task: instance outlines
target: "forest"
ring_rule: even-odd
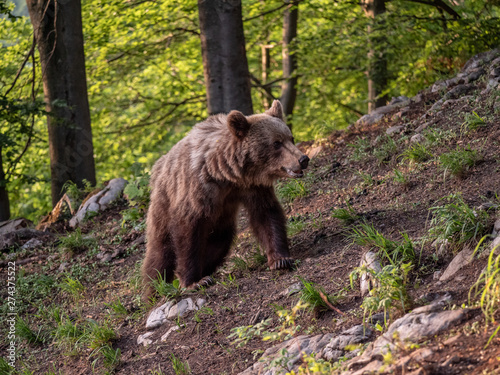
[[[248,64],[246,84],[251,85],[251,109],[259,113],[274,99],[289,96],[287,114],[296,139],[301,141],[322,139],[335,129],[343,129],[373,108],[397,96],[412,96],[438,79],[456,72],[470,56],[498,45],[499,36],[498,5],[493,1],[458,1],[452,4],[445,1],[371,1],[363,2],[315,0],[291,1],[242,1],[240,20],[243,25],[244,39],[239,42],[245,49]],[[83,178],[95,185],[116,177],[132,178],[132,166],[138,162],[143,170],[149,170],[153,162],[181,138],[191,127],[209,115],[200,38],[205,39],[199,24],[198,5],[193,1],[92,1],[82,2],[81,11],[87,92],[77,94],[88,98],[95,174],[73,176],[70,182],[83,186]],[[47,122],[51,115],[44,98],[39,50],[34,44],[33,27],[23,0],[15,3],[3,0],[2,4],[0,89],[1,165],[2,208],[8,196],[11,216],[36,220],[51,210],[51,176],[49,149]],[[69,105],[63,97],[53,97],[51,105],[63,112]],[[223,39],[232,24],[218,36],[212,33],[209,37]],[[53,197],[61,197],[61,191],[52,191]],[[62,182],[52,190],[61,190]]]

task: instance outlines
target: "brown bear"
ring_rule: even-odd
[[[266,113],[247,116],[237,111],[212,116],[193,127],[190,133],[154,164],[151,176],[151,201],[147,216],[147,249],[142,271],[146,298],[152,294],[151,281],[161,276],[168,282],[173,281],[175,272],[183,287],[194,288],[211,283],[210,276],[225,259],[236,234],[236,222],[238,209],[241,205],[247,210],[252,231],[267,254],[268,264],[271,269],[291,268],[293,262],[289,252],[284,213],[275,194],[273,184],[280,177],[300,178],[310,159],[294,145],[292,133],[285,123],[281,103],[276,100]]]

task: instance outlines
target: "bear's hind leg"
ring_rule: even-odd
[[[226,223],[224,224],[216,224],[217,229],[209,235],[203,261],[203,271],[202,273],[203,277],[210,277],[224,261],[229,252],[236,233],[236,229],[234,223]]]

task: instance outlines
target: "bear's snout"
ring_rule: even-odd
[[[310,160],[308,156],[307,155],[303,155],[299,160],[299,163],[302,169],[306,169],[308,166],[309,160]]]

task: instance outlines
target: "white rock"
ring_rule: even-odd
[[[498,237],[500,234],[500,218],[499,218],[495,221],[494,226],[492,233],[493,238],[494,237]]]
[[[198,307],[196,306],[191,298],[187,298],[182,300],[175,305],[170,308],[168,312],[167,317],[169,319],[180,317],[184,316],[188,311],[198,310]]]
[[[382,270],[382,269],[377,253],[370,251],[363,256],[361,261],[360,266],[366,266],[371,269],[378,273]],[[372,279],[369,273],[365,273],[361,275],[360,281],[360,285],[361,295],[363,296],[367,295],[374,285],[376,281]]]
[[[453,260],[450,263],[439,280],[443,282],[449,280],[453,276],[461,269],[471,263],[473,259],[472,255],[475,250],[469,247],[465,247],[461,252],[457,254]]]
[[[148,317],[146,324],[146,329],[153,329],[158,327],[165,323],[167,320],[167,316],[173,304],[173,301],[169,301],[157,308],[151,311],[150,315]]]
[[[201,309],[206,302],[206,300],[202,298],[198,298],[196,302],[196,305],[198,309]]]
[[[137,337],[137,344],[140,345],[148,346],[148,345],[152,344],[153,340],[148,338],[152,335],[153,335],[153,332],[148,332]]]
[[[23,250],[28,250],[37,248],[43,245],[43,243],[39,240],[35,238],[32,238],[24,244],[21,248]]]
[[[179,328],[179,326],[172,326],[163,336],[162,334],[160,341],[165,342],[170,334],[173,332],[177,331]]]
[[[304,287],[301,281],[293,284],[286,289],[281,292],[280,292],[279,296],[284,297],[290,296],[297,293],[303,289]]]
[[[413,143],[421,144],[425,142],[426,140],[425,136],[424,136],[421,134],[415,134],[410,138],[410,142]]]

